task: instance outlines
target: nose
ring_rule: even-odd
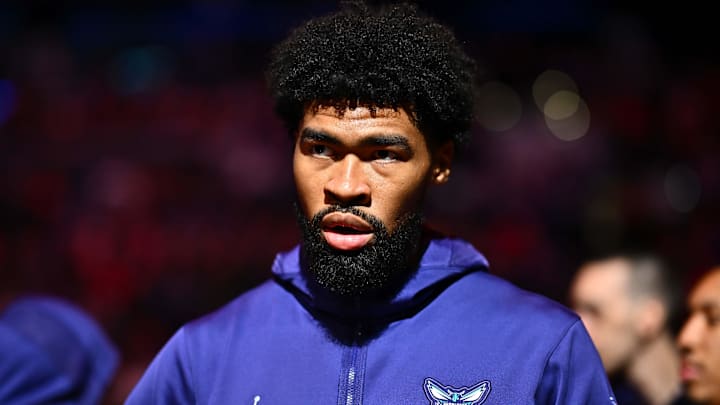
[[[340,160],[334,162],[331,171],[330,178],[324,186],[325,199],[325,203],[329,204],[345,206],[370,206],[371,197],[371,191],[367,176],[364,170],[363,163],[358,157],[352,154],[347,154]]]
[[[696,314],[690,316],[681,329],[677,338],[677,343],[681,350],[686,351],[697,345],[701,341],[704,329],[704,322],[700,315]]]

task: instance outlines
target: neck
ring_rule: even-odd
[[[661,405],[670,403],[679,393],[680,382],[679,375],[680,359],[673,340],[669,332],[665,331],[655,339],[649,342],[641,348],[627,370],[627,376],[634,386],[638,388],[651,405]]]

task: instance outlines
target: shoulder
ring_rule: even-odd
[[[482,340],[489,345],[503,345],[509,342],[514,342],[516,347],[528,350],[527,345],[533,345],[534,349],[546,354],[550,352],[575,328],[583,328],[579,316],[561,304],[541,295],[520,288],[505,280],[484,272],[474,272],[463,277],[442,293],[428,308],[432,313],[431,320],[435,322],[463,325],[471,333],[477,336],[483,336]]]
[[[440,303],[452,303],[452,307],[465,308],[473,308],[485,317],[512,318],[525,318],[532,324],[538,323],[532,319],[539,319],[567,324],[575,322],[578,318],[574,313],[559,303],[540,295],[520,288],[508,281],[486,271],[489,267],[487,259],[465,240],[445,237],[433,239],[422,259],[420,272],[426,279],[441,280],[437,285],[445,284],[448,288],[436,288],[435,291],[443,290],[435,300]]]
[[[508,281],[486,272],[474,272],[461,279],[454,287],[453,292],[462,296],[468,305],[489,307],[488,315],[494,314],[499,317],[524,318],[531,320],[535,319],[546,322],[575,323],[579,318],[574,312],[558,302],[536,293],[522,289]]]

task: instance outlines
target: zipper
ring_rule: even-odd
[[[353,344],[343,348],[341,369],[338,400],[338,405],[362,405],[362,398],[366,360],[367,345]],[[362,335],[362,330],[358,327],[356,332],[358,336]]]

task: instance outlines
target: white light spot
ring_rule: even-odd
[[[556,70],[547,70],[536,78],[532,88],[533,97],[538,108],[542,111],[546,103],[551,96],[556,93],[563,90],[578,94],[578,88],[575,82],[570,76],[563,72]]]
[[[549,97],[543,109],[545,113],[545,121],[548,128],[556,138],[566,141],[574,141],[586,135],[590,126],[590,111],[585,101],[575,93],[571,93],[567,91],[560,91]]]
[[[667,172],[665,177],[664,186],[665,195],[670,206],[677,211],[684,213],[692,211],[699,202],[702,192],[701,182],[697,173],[686,165],[679,164],[670,168]]]
[[[486,129],[499,132],[509,130],[519,122],[522,112],[522,104],[519,96],[516,91],[507,85],[496,81],[484,83],[478,90],[477,117],[480,124]]]
[[[564,90],[562,90],[555,93],[548,98],[544,106],[543,111],[546,116],[554,120],[560,120],[569,118],[577,112],[580,101],[580,97],[577,93]]]

